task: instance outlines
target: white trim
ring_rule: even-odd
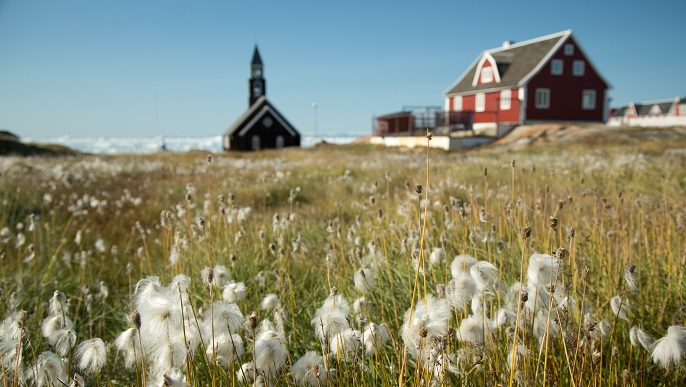
[[[509,89],[500,92],[500,102],[499,106],[500,110],[510,110],[511,108],[511,97],[512,91]]]
[[[462,111],[463,109],[463,97],[460,95],[453,97],[453,111]],[[459,104],[458,102],[459,100]]]
[[[597,105],[597,95],[596,90],[586,89],[585,88],[582,92],[582,109],[585,110],[595,110]]]
[[[524,122],[526,119],[526,114],[527,102],[526,95],[527,89],[524,85],[518,89],[518,97],[520,101],[520,108],[519,117],[521,122]]]
[[[482,54],[480,59],[477,65],[472,83],[472,86],[475,87],[478,85],[482,74],[483,65],[487,62],[489,63],[493,73],[493,80],[489,82],[482,82],[485,83],[490,83],[494,81],[496,83],[500,83],[500,76],[497,67],[497,63],[491,53],[487,51]]]
[[[535,91],[535,109],[549,109],[550,107],[551,93],[549,88],[537,88]]]
[[[448,96],[450,91],[451,90],[459,84],[466,76],[474,66],[478,63],[481,58],[483,54],[482,52],[482,55],[477,56],[477,57],[466,69],[450,87],[443,92],[444,96]]]
[[[483,93],[476,93],[475,98],[475,112],[484,112],[485,110],[486,101],[485,94]]]
[[[242,136],[250,130],[260,118],[264,116],[267,112],[271,112],[271,114],[292,136],[296,136],[297,134],[290,125],[284,121],[278,112],[274,111],[269,105],[265,105],[261,110],[252,120],[251,119],[237,135]]]
[[[564,61],[561,59],[552,59],[550,63],[550,67],[551,71],[550,70],[551,75],[563,75],[564,71]],[[558,67],[555,65],[559,65],[559,69],[555,67]]]

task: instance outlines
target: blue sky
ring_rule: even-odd
[[[62,136],[87,137],[211,136],[221,134],[247,107],[248,68],[254,45],[258,44],[264,64],[268,98],[305,136],[313,133],[314,122],[312,102],[316,101],[318,135],[369,134],[373,116],[398,111],[405,105],[443,105],[442,94],[465,70],[481,51],[499,46],[505,40],[521,41],[569,29],[613,88],[610,92],[613,106],[638,101],[686,96],[684,29],[686,1],[484,1],[240,1],[71,0],[63,1],[0,0],[0,128],[36,140]]]

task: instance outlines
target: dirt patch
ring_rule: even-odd
[[[552,124],[538,124],[536,125],[526,125],[518,126],[505,136],[486,146],[490,148],[503,149],[519,149],[531,146],[537,146],[551,144],[623,144],[647,141],[686,140],[686,127],[613,127],[602,125]]]

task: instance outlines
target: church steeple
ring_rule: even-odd
[[[263,76],[263,65],[257,45],[255,45],[254,51],[250,67],[249,92],[249,107],[258,99],[266,94],[266,82]]]

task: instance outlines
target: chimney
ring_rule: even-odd
[[[515,41],[507,40],[502,43],[502,48],[509,48],[514,42]]]

